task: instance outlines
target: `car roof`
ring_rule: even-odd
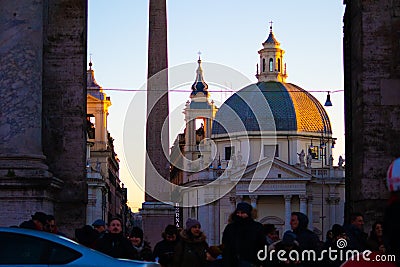
[[[12,227],[0,227],[0,233],[9,233],[22,234],[36,237],[48,240],[71,248],[83,254],[97,254],[97,256],[102,257],[106,261],[111,263],[118,264],[118,266],[138,266],[136,267],[144,266],[142,267],[149,266],[160,266],[156,263],[138,261],[123,259],[117,259],[107,255],[100,252],[84,246],[66,237],[55,234],[42,231],[35,230],[22,228]]]
[[[70,239],[66,237],[51,233],[45,232],[46,231],[41,231],[30,229],[21,228],[13,227],[0,227],[0,232],[15,233],[28,235],[37,237],[52,241],[69,246],[80,248],[78,247],[85,247]]]

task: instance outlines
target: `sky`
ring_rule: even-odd
[[[209,90],[222,90],[223,92],[212,92],[211,97],[218,106],[235,91],[239,90],[233,78],[223,77],[214,83],[207,80],[207,63],[217,64],[238,72],[251,83],[255,82],[256,65],[259,61],[258,51],[268,36],[270,23],[272,21],[274,35],[285,51],[284,62],[287,66],[288,82],[293,83],[310,92],[324,105],[327,93],[331,92],[332,107],[326,107],[333,129],[333,136],[338,139],[333,154],[336,162],[340,154],[344,157],[344,110],[342,42],[344,6],[341,1],[329,0],[281,0],[277,1],[261,0],[242,1],[230,0],[179,0],[167,0],[168,18],[168,61],[171,69],[183,66],[190,71],[187,81],[176,86],[177,92],[170,94],[170,111],[176,114],[181,113],[184,103],[189,100],[190,90],[190,83],[194,81],[198,55],[200,50],[205,81],[209,83]],[[148,16],[148,0],[89,0],[88,63],[91,56],[96,81],[103,87],[106,94],[111,97],[112,105],[109,110],[108,129],[114,139],[115,149],[120,161],[120,179],[128,189],[128,203],[134,210],[140,207],[145,195],[140,187],[144,176],[144,150],[145,84],[147,76]],[[183,117],[174,121],[176,129],[171,132],[170,140],[175,139],[175,133],[184,127],[183,115],[176,115]],[[124,143],[132,145],[137,151],[134,158],[125,158]],[[127,132],[124,127],[126,118],[133,118],[137,126]]]

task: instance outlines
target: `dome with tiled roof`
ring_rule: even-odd
[[[225,101],[217,113],[213,123],[212,133],[214,136],[237,133],[273,131],[305,133],[319,133],[324,132],[330,134],[332,133],[331,126],[328,115],[323,107],[315,97],[305,90],[294,84],[286,82],[287,75],[286,70],[286,64],[283,64],[283,56],[285,51],[280,48],[280,44],[276,39],[272,31],[272,24],[267,40],[261,44],[264,46],[258,52],[260,56],[260,69],[258,64],[256,76],[259,83],[250,85],[240,90]]]
[[[212,135],[219,135],[231,134],[239,132],[281,131],[286,132],[308,132],[319,133],[323,131],[327,133],[332,133],[329,117],[321,104],[316,98],[306,91],[295,84],[272,81],[261,82],[245,87],[226,100],[217,113],[213,124]],[[264,105],[264,107],[259,106]]]

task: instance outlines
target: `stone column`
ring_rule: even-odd
[[[231,196],[230,195],[229,200],[231,204],[231,208],[232,212],[236,209],[236,198],[235,196]]]
[[[211,222],[215,222],[213,223],[209,223],[208,242],[210,244],[215,244],[215,229],[218,225],[215,220],[214,205],[215,204],[211,203],[209,204],[208,205],[208,221]]]
[[[308,196],[308,211],[309,225],[309,229],[312,230],[314,229],[313,222],[313,196]]]
[[[25,0],[16,2],[1,0],[0,5],[0,71],[1,75],[0,82],[1,95],[0,102],[0,170],[2,175],[7,174],[23,175],[33,169],[47,170],[47,166],[43,162],[45,158],[42,151],[42,73],[43,51],[43,1]]]
[[[255,209],[257,208],[257,203],[258,195],[251,195],[250,198],[251,202],[251,206]]]
[[[292,195],[284,195],[285,205],[285,231],[289,230],[291,229],[290,225],[291,215],[291,203]]]
[[[307,211],[307,199],[306,195],[299,195],[300,203],[300,212],[301,212],[308,216]]]
[[[43,108],[43,71],[44,11],[43,1],[37,0],[28,0],[14,1],[0,0],[0,90],[1,94],[0,103],[0,193],[1,199],[0,214],[2,214],[2,225],[18,225],[23,221],[29,218],[36,210],[54,214],[55,197],[62,185],[62,181],[53,177],[48,171],[43,150]],[[82,162],[85,163],[85,156],[82,152]],[[62,232],[68,233],[62,228]],[[82,149],[86,149],[83,144]]]
[[[169,170],[169,121],[168,75],[167,70],[168,66],[167,43],[167,13],[166,0],[149,0],[149,26],[148,49],[147,115],[146,126],[146,152],[147,152],[145,164],[145,201],[142,206],[143,231],[148,233],[148,241],[154,244],[160,239],[159,234],[164,230],[165,226],[173,222],[175,214],[175,208],[167,204],[171,199],[171,186],[169,182],[170,175]]]
[[[168,73],[166,69],[168,68],[167,43],[167,13],[166,0],[149,0],[149,26],[148,49],[148,61],[147,104],[146,135],[146,152],[147,152],[145,164],[145,202],[167,201],[170,196],[169,192],[170,186],[165,180],[169,180],[169,136],[169,121],[168,117],[169,111],[168,82]]]
[[[337,215],[336,212],[337,207],[340,201],[340,197],[333,197],[335,196],[331,197],[328,200],[330,215],[330,227],[332,227],[336,222]]]

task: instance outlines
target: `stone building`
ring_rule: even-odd
[[[334,223],[343,223],[344,209],[344,166],[334,166],[332,155],[335,143],[329,118],[323,107],[311,94],[294,84],[286,82],[287,75],[284,60],[284,53],[274,35],[271,28],[268,37],[259,53],[260,57],[260,68],[256,75],[259,81],[240,90],[225,101],[218,110],[209,98],[208,86],[204,79],[200,59],[190,98],[184,109],[186,127],[184,133],[179,135],[172,150],[171,162],[176,163],[172,170],[173,182],[187,188],[182,190],[183,219],[194,217],[200,221],[210,244],[219,244],[222,232],[228,222],[229,217],[238,201],[247,201],[257,210],[260,223],[274,223],[281,234],[290,228],[290,216],[292,211],[300,211],[308,215],[310,222],[310,228],[323,237]]]
[[[397,139],[400,135],[400,45],[399,41],[400,23],[400,1],[396,0],[369,1],[353,0],[345,0],[344,29],[343,45],[344,49],[344,78],[345,98],[346,160],[346,214],[355,211],[360,211],[365,215],[366,227],[375,221],[382,219],[383,208],[386,204],[388,193],[385,181],[386,171],[392,160],[400,156],[400,143]]]
[[[87,224],[91,224],[95,219],[101,219],[108,221],[113,217],[117,216],[122,218],[126,218],[127,204],[127,189],[122,186],[119,176],[119,160],[114,148],[113,139],[108,131],[108,110],[111,105],[111,98],[105,94],[102,88],[96,81],[94,75],[94,71],[92,68],[92,62],[89,62],[89,69],[87,72],[87,110],[88,142],[90,142],[90,157],[88,157],[87,166],[88,199],[86,219]]]

